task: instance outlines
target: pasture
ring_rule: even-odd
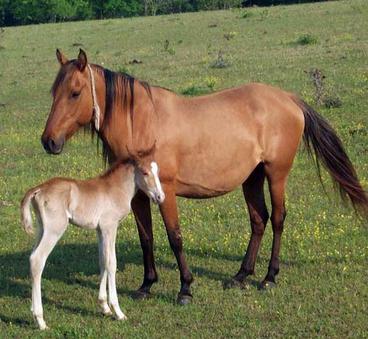
[[[176,306],[175,301],[179,286],[179,274],[157,207],[153,206],[155,250],[159,281],[152,289],[152,299],[137,302],[130,297],[143,278],[143,267],[137,230],[131,215],[120,226],[117,244],[118,265],[117,282],[120,304],[129,321],[120,322],[102,316],[97,309],[98,283],[99,275],[97,241],[94,233],[70,227],[50,256],[42,280],[45,319],[51,329],[44,333],[37,330],[29,311],[31,291],[28,260],[34,241],[22,229],[19,216],[19,202],[28,188],[56,175],[84,178],[98,175],[105,167],[90,136],[81,133],[70,141],[61,156],[48,156],[41,147],[40,138],[51,104],[50,88],[58,69],[54,50],[60,47],[69,58],[76,58],[80,46],[85,49],[90,61],[116,71],[125,71],[154,85],[159,85],[187,95],[196,95],[253,81],[265,82],[297,93],[326,117],[339,134],[364,186],[368,189],[368,29],[368,3],[364,0],[354,0],[300,5],[195,13],[154,17],[41,25],[5,28],[0,36],[0,337],[125,337],[153,338],[170,337],[367,337],[368,282],[367,271],[367,221],[360,221],[351,209],[342,207],[324,171],[322,175],[327,196],[319,182],[314,164],[301,147],[290,176],[287,192],[287,216],[281,249],[281,262],[277,289],[261,292],[255,283],[262,280],[267,269],[272,237],[269,223],[257,261],[254,287],[244,290],[223,290],[222,283],[237,272],[249,239],[250,227],[241,190],[216,199],[202,201],[179,199],[180,216],[186,256],[195,279],[193,285],[194,303],[185,307]],[[323,84],[324,104],[315,106],[315,89],[309,72],[317,67],[324,75]],[[340,103],[328,108],[331,101]]]

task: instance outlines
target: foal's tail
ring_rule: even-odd
[[[355,170],[345,151],[342,143],[336,133],[327,121],[311,107],[303,101],[293,99],[302,110],[305,120],[305,125],[303,139],[309,154],[314,153],[319,177],[321,180],[319,161],[321,161],[323,165],[327,170],[331,176],[334,182],[339,189],[341,197],[345,201],[349,198],[355,210],[368,218],[368,199],[367,194],[360,183]]]
[[[27,234],[31,235],[34,234],[34,230],[33,225],[31,211],[31,203],[35,196],[40,190],[39,186],[34,188],[30,189],[25,195],[21,202],[21,219],[23,226],[23,227]]]

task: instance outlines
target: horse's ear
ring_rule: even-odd
[[[77,64],[80,71],[83,72],[85,68],[87,65],[87,56],[84,50],[80,49],[77,61]]]
[[[154,154],[156,150],[156,144],[157,140],[156,138],[152,146],[149,151],[150,154]]]
[[[68,60],[64,55],[59,49],[56,49],[56,55],[57,59],[61,66],[67,63],[68,61]]]

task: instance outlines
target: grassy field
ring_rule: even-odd
[[[97,244],[94,233],[70,227],[50,257],[43,276],[43,295],[45,318],[51,329],[45,333],[37,331],[30,313],[30,286],[28,258],[34,241],[23,232],[19,219],[19,202],[26,189],[52,176],[91,177],[103,171],[103,164],[94,144],[82,133],[68,144],[63,154],[57,157],[47,155],[41,147],[40,138],[51,103],[49,90],[58,69],[54,51],[58,46],[70,57],[76,57],[80,45],[86,49],[90,61],[115,70],[127,71],[142,79],[183,93],[196,94],[256,81],[272,84],[298,93],[310,103],[314,102],[314,88],[308,72],[313,68],[322,69],[326,96],[340,99],[342,105],[337,108],[316,107],[335,128],[345,144],[364,186],[368,189],[368,3],[364,0],[353,0],[324,3],[152,17],[6,28],[0,37],[0,338],[17,337],[125,337],[153,338],[172,337],[368,337],[368,260],[367,223],[359,221],[350,210],[340,206],[325,174],[327,197],[318,181],[313,163],[301,148],[291,174],[287,192],[288,213],[281,251],[281,263],[278,288],[262,293],[256,287],[245,290],[223,290],[221,283],[237,272],[250,235],[249,221],[240,191],[216,199],[203,201],[179,199],[182,229],[187,259],[196,279],[193,285],[194,303],[185,308],[174,303],[179,287],[179,273],[168,243],[162,221],[154,207],[155,252],[160,280],[153,288],[153,299],[137,302],[130,295],[141,283],[143,268],[137,231],[131,215],[121,226],[118,237],[118,287],[120,303],[129,320],[121,323],[101,316],[97,310],[98,278]],[[260,281],[266,272],[271,245],[271,228],[268,227],[259,255],[255,280]],[[129,63],[134,59],[142,60],[140,64]]]

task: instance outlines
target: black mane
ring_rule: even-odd
[[[122,100],[122,106],[124,110],[129,109],[131,119],[133,119],[135,94],[134,86],[137,81],[145,90],[152,101],[151,87],[147,82],[139,80],[129,74],[121,72],[115,72],[97,65],[92,65],[103,75],[105,82],[105,107],[103,127],[108,125],[111,121],[114,108],[118,101],[118,100]],[[99,132],[98,133],[92,123],[87,126],[87,129],[91,132],[92,138],[96,132],[102,141],[102,152],[105,164],[111,160],[112,153],[107,143]],[[97,146],[99,150],[99,144],[97,141]]]

